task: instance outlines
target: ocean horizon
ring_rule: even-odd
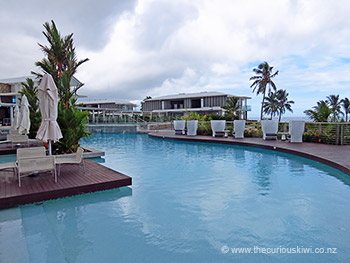
[[[283,117],[282,115],[281,122],[288,122],[294,120],[304,120],[306,122],[313,122],[309,117],[305,116],[289,116]],[[260,117],[249,117],[248,115],[248,120],[260,120]],[[278,117],[274,117],[273,119],[278,119]]]

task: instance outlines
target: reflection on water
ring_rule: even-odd
[[[171,262],[345,262],[350,256],[350,203],[349,177],[333,169],[305,159],[271,151],[227,145],[179,142],[150,138],[146,135],[126,134],[95,134],[82,144],[107,152],[104,165],[133,177],[132,194],[130,187],[46,202],[38,206],[26,206],[21,208],[23,220],[23,229],[31,260],[36,256],[44,262],[55,253],[68,262]],[[339,254],[334,255],[243,255],[222,254],[220,248],[225,245],[232,247],[250,247],[257,245],[264,247],[338,247]],[[48,252],[48,244],[57,248]],[[0,247],[5,238],[0,235]]]

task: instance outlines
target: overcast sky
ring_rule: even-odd
[[[317,0],[267,0],[263,1],[247,0],[243,1],[229,0],[194,0],[190,1],[174,0],[150,0],[128,1],[123,0],[83,1],[72,1],[17,0],[0,2],[0,79],[30,75],[31,70],[36,70],[34,62],[44,57],[36,43],[47,44],[42,34],[44,22],[54,20],[63,35],[73,33],[79,59],[87,58],[91,60],[81,66],[76,77],[85,84],[80,93],[88,95],[90,99],[120,99],[138,102],[148,96],[154,97],[182,92],[219,91],[236,95],[250,95],[254,98],[250,102],[253,109],[249,116],[259,116],[261,98],[251,92],[249,77],[253,75],[252,69],[265,60],[281,73],[274,79],[278,89],[286,89],[289,93],[289,98],[295,101],[294,116],[302,116],[304,110],[312,107],[319,100],[331,94],[338,94],[342,97],[350,97],[350,1],[346,0],[333,1]]]

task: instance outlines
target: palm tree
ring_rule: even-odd
[[[276,95],[276,93],[272,92],[271,91],[267,97],[266,97],[264,102],[263,103],[263,112],[266,114],[270,114],[272,120],[272,117],[276,115],[278,111],[278,101]]]
[[[318,104],[312,108],[314,109],[309,110],[305,110],[304,113],[310,117],[313,121],[318,122],[328,122],[329,117],[332,113],[332,111],[328,106],[328,104],[324,101],[322,100],[316,103]]]
[[[38,44],[46,56],[40,61],[36,61],[35,65],[41,68],[43,72],[51,74],[57,87],[60,98],[65,104],[67,109],[70,100],[84,84],[78,85],[72,91],[70,88],[70,83],[73,76],[77,71],[77,68],[82,64],[88,61],[88,58],[78,61],[77,59],[75,49],[73,42],[73,33],[66,36],[62,37],[55,24],[52,20],[51,25],[47,22],[43,24],[46,31],[42,31],[50,45],[46,46],[41,44]],[[42,73],[31,72],[40,77],[42,77]]]
[[[339,95],[328,95],[327,98],[326,103],[329,104],[330,108],[332,112],[333,118],[333,122],[335,122],[337,118],[341,113],[342,115],[341,108],[341,102],[339,98]]]
[[[291,109],[291,104],[294,104],[294,101],[290,100],[288,100],[288,95],[290,94],[285,91],[287,90],[283,90],[281,89],[276,92],[277,104],[279,105],[277,106],[279,114],[279,122],[281,121],[281,117],[286,111],[287,110],[291,112],[293,112],[292,107]]]
[[[76,106],[76,92],[84,85],[81,84],[71,89],[71,81],[79,66],[89,60],[87,59],[77,60],[75,48],[73,42],[73,33],[62,37],[53,20],[51,23],[45,23],[44,26],[45,30],[43,33],[48,42],[47,46],[40,44],[39,45],[45,56],[42,60],[35,63],[41,70],[41,73],[31,72],[39,77],[41,77],[45,72],[51,74],[57,87],[60,100],[58,107],[58,114],[57,121],[61,129],[63,138],[58,142],[52,146],[62,152],[70,152],[75,150],[79,145],[80,139],[89,136],[89,134],[86,129],[88,112],[81,112]]]
[[[348,115],[350,112],[350,102],[348,98],[344,98],[346,99],[342,99],[341,102],[345,113],[346,119],[345,121],[348,122]]]
[[[226,105],[222,106],[222,108],[226,110],[232,117],[232,120],[234,120],[236,113],[240,110],[239,99],[238,97],[231,97],[226,100]]]
[[[263,117],[263,110],[266,93],[266,89],[268,86],[268,92],[270,95],[271,91],[271,86],[274,91],[276,91],[276,86],[274,82],[271,79],[277,75],[279,71],[277,71],[273,73],[273,67],[269,66],[270,65],[266,62],[262,62],[258,67],[259,68],[254,68],[253,70],[256,74],[256,76],[251,77],[250,80],[254,80],[254,81],[250,87],[253,88],[253,92],[255,92],[255,90],[258,96],[261,92],[263,96],[261,106],[261,120]]]

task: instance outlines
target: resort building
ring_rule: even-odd
[[[214,91],[212,92],[186,93],[182,93],[175,95],[170,95],[149,99],[147,99],[142,102],[142,106],[143,112],[148,112],[152,115],[153,114],[157,114],[160,116],[179,117],[184,115],[187,112],[197,112],[203,115],[208,114],[214,114],[223,115],[225,110],[221,107],[225,105],[227,99],[231,97],[239,97],[240,112],[240,119],[247,119],[247,112],[251,110],[251,107],[247,104],[247,100],[252,98],[248,96],[238,96]]]
[[[137,105],[127,101],[109,100],[94,100],[90,101],[83,101],[78,103],[82,106],[80,107],[82,107],[94,109],[113,109],[123,111],[134,111],[134,109]]]
[[[22,90],[22,83],[25,83],[28,78],[33,80],[35,86],[39,86],[39,79],[35,78],[37,77],[32,75],[30,76],[20,77],[16,78],[2,79],[0,81],[0,126],[9,126],[12,124],[14,108],[17,103],[19,106],[19,100],[18,100],[21,96],[19,92]],[[71,88],[74,88],[82,84],[79,80],[73,77],[71,81]]]
[[[94,123],[103,122],[122,122],[133,117],[135,115],[140,115],[141,112],[135,110],[137,106],[136,104],[127,101],[115,100],[93,100],[91,101],[83,101],[79,102],[80,107],[78,108],[82,111],[88,111],[90,114],[90,122]]]

